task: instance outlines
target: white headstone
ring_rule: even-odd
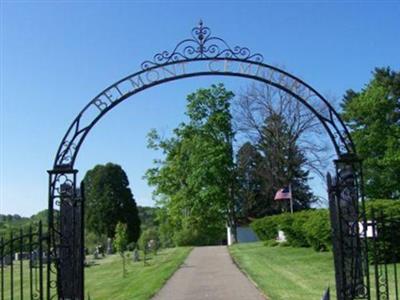
[[[278,230],[278,235],[276,239],[278,242],[284,242],[286,241],[286,237],[283,231],[282,230]]]

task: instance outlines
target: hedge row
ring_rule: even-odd
[[[282,230],[285,234],[286,238],[288,244],[295,247],[311,247],[317,251],[324,251],[332,249],[330,221],[328,209],[319,209],[317,210],[310,210],[298,212],[293,214],[285,213],[278,215],[270,216],[255,220],[250,225],[260,239],[266,241],[275,239],[278,234],[278,230]],[[380,199],[382,200],[372,200],[366,201],[366,211],[367,219],[372,219],[372,212],[377,217],[382,217],[386,219],[397,220],[399,222],[394,224],[390,230],[391,234],[384,240],[390,249],[400,249],[400,238],[392,239],[396,232],[400,234],[400,205],[400,201]]]
[[[322,251],[331,249],[330,224],[328,210],[324,209],[318,210],[311,210],[299,212],[293,214],[285,213],[279,215],[271,216],[256,220],[251,223],[252,228],[260,239],[265,241],[275,239],[278,234],[278,230],[282,230],[285,234],[286,239],[288,244],[295,247],[311,247],[317,251]]]

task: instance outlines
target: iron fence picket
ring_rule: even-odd
[[[0,293],[1,297],[1,300],[4,300],[4,287],[5,289],[4,280],[4,249],[5,245],[4,238],[1,238],[0,249],[0,255],[1,273],[1,284],[0,282],[1,289]]]
[[[24,287],[23,268],[23,236],[22,227],[20,230],[20,244],[19,253],[20,271],[20,299],[23,300],[24,294]]]
[[[29,251],[29,290],[30,298],[33,299],[33,275],[32,271],[33,265],[33,259],[32,254],[33,250],[32,241],[32,226],[29,226],[28,236],[28,240],[29,246],[28,245]]]
[[[47,295],[47,299],[50,299],[50,292],[45,293],[44,289],[49,287],[49,279],[44,273],[45,264],[51,264],[51,257],[45,255],[44,250],[49,243],[47,241],[48,235],[43,233],[43,225],[40,221],[35,227],[35,231],[31,225],[27,230],[21,229],[17,231],[11,230],[7,239],[1,236],[0,243],[0,300],[12,299],[10,300],[38,299],[43,300]]]
[[[13,270],[14,272],[13,263],[13,257],[14,241],[13,234],[11,230],[10,237],[10,274],[10,289],[11,299],[13,299],[14,293],[14,281]]]

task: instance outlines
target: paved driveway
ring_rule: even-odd
[[[153,299],[154,300],[202,300],[206,299],[219,300],[266,300],[261,294],[247,278],[236,266],[232,261],[226,247],[224,246],[214,246],[210,247],[196,247],[189,255],[185,262]]]

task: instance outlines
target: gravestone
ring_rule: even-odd
[[[278,230],[278,235],[276,239],[278,242],[286,242],[286,237],[283,231],[282,230]]]
[[[134,262],[136,262],[140,260],[139,256],[139,252],[137,248],[135,248],[134,252],[133,250],[133,255],[132,257]]]
[[[111,255],[113,252],[112,242],[111,238],[107,238],[107,248],[106,252],[107,250],[107,255]]]
[[[12,258],[11,260],[11,255],[6,255],[5,257],[4,255],[3,261],[3,265],[4,265],[6,266],[11,264]]]

